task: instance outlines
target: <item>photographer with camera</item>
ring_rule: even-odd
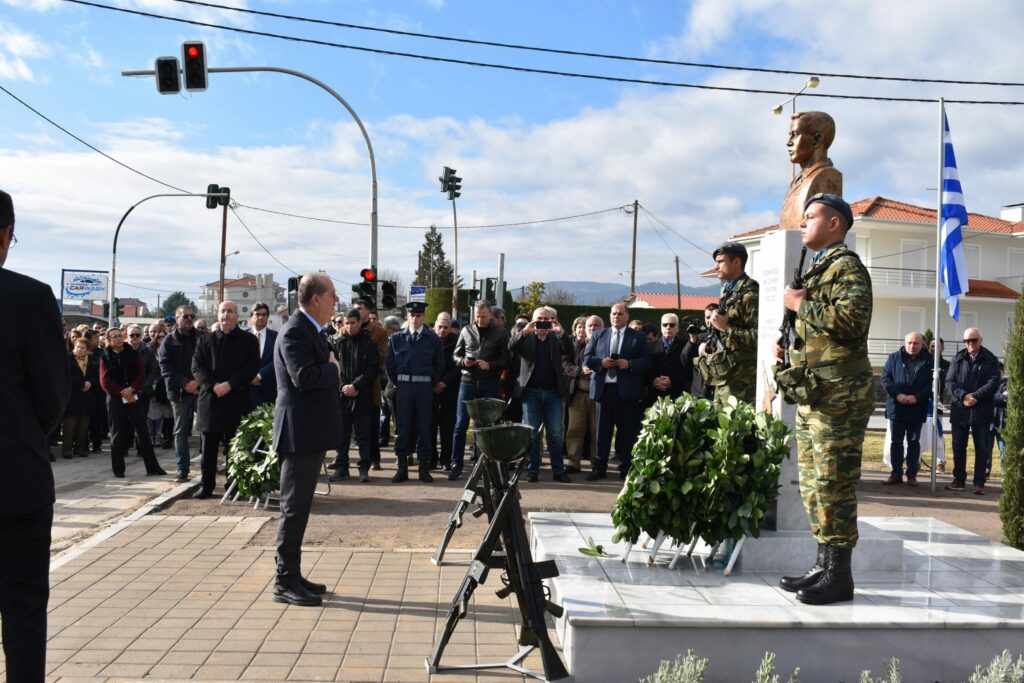
[[[710,399],[714,396],[714,387],[707,386],[695,362],[701,345],[708,341],[708,332],[712,315],[719,307],[718,303],[711,303],[704,308],[704,321],[702,325],[694,323],[688,323],[687,330],[688,339],[682,353],[690,364],[692,377],[689,391],[694,397]]]
[[[713,312],[709,321],[709,340],[699,346],[697,366],[706,384],[714,388],[716,401],[722,402],[729,396],[736,396],[740,401],[751,402],[755,400],[759,284],[744,272],[748,256],[744,245],[727,241],[713,252],[717,274],[723,285],[719,309]]]

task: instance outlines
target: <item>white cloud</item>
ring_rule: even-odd
[[[0,22],[0,80],[21,81],[32,81],[36,80],[35,74],[28,64],[28,60],[46,57],[50,54],[50,49],[43,41],[29,33],[24,32],[14,26]]]

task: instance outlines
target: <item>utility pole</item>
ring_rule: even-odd
[[[505,253],[499,253],[499,268],[496,286],[497,291],[495,296],[498,308],[504,308],[504,303],[503,299],[505,286],[504,281]]]
[[[637,243],[637,226],[638,200],[634,200],[633,207],[633,223],[632,246],[632,254],[631,277],[630,294],[634,293],[636,290],[636,265]]]
[[[675,265],[677,296],[677,309],[681,309],[681,289],[680,278],[679,261],[679,257],[677,254],[675,257]]]
[[[447,194],[452,203],[453,215],[454,241],[453,276],[452,285],[452,313],[453,319],[457,319],[458,275],[458,244],[456,198],[461,195],[461,178],[457,176],[455,169],[445,166],[439,180],[441,184],[441,192]]]
[[[226,253],[227,219],[228,205],[226,202],[223,206],[222,221],[222,237],[220,257],[220,275],[219,290],[218,311],[220,303],[225,300],[225,292],[224,294],[225,284]]]

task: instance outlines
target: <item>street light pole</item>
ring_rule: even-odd
[[[116,311],[114,304],[116,283],[116,251],[120,231],[127,218],[137,206],[152,199],[160,197],[226,197],[225,193],[163,193],[145,197],[128,208],[121,218],[115,231],[112,250],[112,261],[108,297],[108,329],[113,327],[113,322]]]
[[[784,110],[785,103],[792,103],[791,111],[795,116],[796,110],[796,100],[800,94],[809,88],[817,88],[820,83],[820,78],[816,76],[810,76],[802,88],[791,97],[782,103],[772,108],[772,115],[781,115]],[[796,172],[796,165],[791,163],[791,177],[795,178]]]
[[[266,72],[281,73],[298,77],[308,81],[320,87],[331,95],[347,110],[354,120],[363,136],[368,150],[371,174],[371,204],[370,227],[370,267],[376,269],[378,254],[378,215],[377,211],[378,197],[377,177],[374,151],[367,132],[361,120],[353,108],[337,92],[321,81],[305,73],[290,69],[278,67],[216,67],[207,69],[208,73],[239,73]],[[130,77],[155,76],[155,70],[134,70],[130,71],[122,71],[122,76]]]

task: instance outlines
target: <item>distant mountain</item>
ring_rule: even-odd
[[[629,294],[629,286],[620,284],[585,281],[553,281],[546,283],[547,290],[560,289],[575,294],[579,304],[610,304],[623,298]],[[637,291],[645,293],[676,293],[676,283],[648,282],[637,285]],[[683,294],[708,295],[718,295],[719,289],[718,285],[710,285],[702,287],[695,287],[684,285],[680,288]],[[520,297],[522,289],[511,290],[514,297]]]

